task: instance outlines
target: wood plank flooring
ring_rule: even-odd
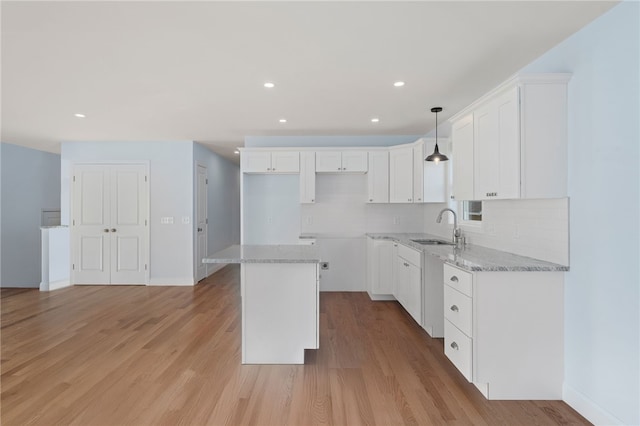
[[[241,340],[239,270],[236,265],[226,267],[194,287],[77,286],[44,294],[36,290],[2,289],[1,296],[1,425],[19,425],[341,425],[555,425],[589,424],[586,420],[561,401],[488,401],[458,373],[443,354],[442,339],[431,339],[396,302],[371,302],[365,293],[321,293],[320,350],[307,352],[305,366],[241,366],[240,361]]]

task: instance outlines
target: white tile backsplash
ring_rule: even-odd
[[[476,244],[496,249],[565,265],[569,265],[569,198],[559,199],[515,200],[495,200],[483,202],[483,221],[480,227],[463,226],[462,231],[469,243]],[[449,238],[451,234],[451,224],[435,224],[435,218],[438,214],[439,208],[426,208],[425,213],[425,222],[426,232]]]
[[[423,204],[367,204],[367,176],[358,174],[316,174],[316,204],[301,204],[300,219],[302,233],[362,235],[368,232],[423,232],[424,224]]]

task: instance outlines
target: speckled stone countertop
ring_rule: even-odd
[[[470,244],[460,249],[447,245],[422,245],[410,240],[415,239],[430,239],[449,240],[444,238],[428,234],[414,233],[396,234],[367,234],[369,238],[391,240],[411,247],[430,255],[437,257],[450,264],[469,271],[568,271],[570,267],[523,256]]]
[[[202,260],[203,263],[308,263],[320,263],[321,261],[317,247],[309,245],[233,245],[213,254],[212,256],[207,257]]]

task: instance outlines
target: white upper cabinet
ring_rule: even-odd
[[[452,142],[453,184],[453,195],[456,200],[474,200],[474,125],[473,114],[468,114],[452,124]]]
[[[243,173],[300,173],[300,157],[298,151],[281,151],[243,150],[241,154],[241,169]]]
[[[518,106],[518,86],[510,89],[505,93],[492,100],[488,104],[474,112],[474,199],[478,200],[491,199],[515,199],[520,197],[520,148]]]
[[[300,153],[300,203],[315,203],[315,166],[316,168],[315,159],[315,153],[310,151],[304,151]]]
[[[424,168],[425,166],[424,143],[420,142],[413,147],[413,199],[415,203],[422,203],[424,194]]]
[[[413,203],[413,181],[414,177],[413,168],[413,146],[406,146],[399,148],[391,148],[389,154],[389,189],[390,193],[389,198],[391,203]]]
[[[419,177],[422,179],[421,184],[422,191],[420,192],[422,200],[417,202],[432,203],[447,202],[447,178],[450,165],[450,161],[436,163],[425,161],[426,156],[434,152],[435,144],[435,139],[424,139],[424,151],[419,158],[415,158],[416,152],[414,149],[414,167],[418,166],[422,168],[422,172]],[[440,152],[447,154],[449,142],[440,138],[439,148]],[[415,192],[415,180],[414,182],[414,194]]]
[[[425,161],[426,152],[433,152],[436,140],[426,139],[422,139],[412,144],[398,146],[389,148],[389,169],[390,203],[417,203],[440,202],[446,201],[446,185],[447,163],[442,162],[437,164]]]
[[[515,76],[452,118],[452,138],[454,157],[453,181],[455,198],[459,200],[471,200],[566,197],[567,192],[567,86],[570,74],[537,74]]]
[[[316,151],[316,173],[339,173],[343,172],[360,173],[366,173],[368,169],[367,151],[361,150],[352,150],[348,151]]]
[[[389,151],[370,151],[368,154],[368,171],[367,175],[368,191],[368,197],[367,199],[369,203],[389,203]]]

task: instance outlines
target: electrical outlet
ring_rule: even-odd
[[[321,266],[321,270],[328,270],[329,268],[329,262],[321,262],[320,265]]]
[[[400,218],[398,216],[394,216],[393,219],[393,224],[395,225],[399,225],[400,223]]]
[[[183,216],[182,219],[182,224],[189,224],[190,222],[190,217],[188,216]]]
[[[161,224],[173,224],[174,222],[174,218],[172,217],[161,217]]]

